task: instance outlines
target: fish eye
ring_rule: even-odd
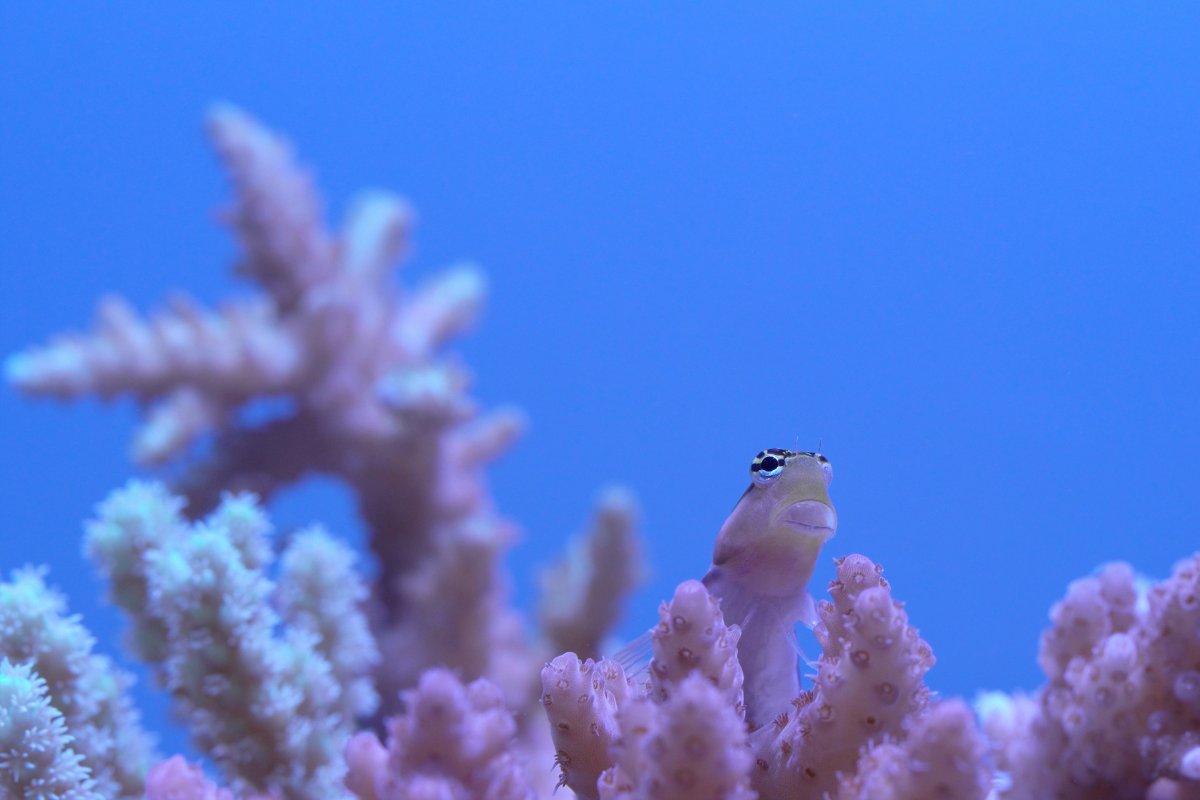
[[[750,466],[753,479],[760,484],[769,482],[781,474],[786,463],[786,454],[782,452],[764,451],[758,454]]]

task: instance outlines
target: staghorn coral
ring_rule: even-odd
[[[233,792],[220,788],[207,779],[199,766],[186,762],[182,756],[177,755],[157,764],[149,770],[146,779],[146,800],[234,800]]]
[[[542,669],[542,702],[550,722],[560,773],[560,785],[566,785],[582,798],[597,798],[597,783],[608,770],[607,792],[630,792],[645,772],[637,745],[629,738],[635,730],[654,724],[658,714],[652,704],[667,705],[690,675],[698,675],[715,694],[715,699],[708,696],[708,689],[688,688],[688,698],[663,713],[693,714],[693,704],[724,709],[736,720],[726,727],[744,732],[742,697],[742,672],[737,660],[737,628],[725,628],[717,603],[699,581],[681,583],[672,600],[659,606],[660,621],[651,635],[653,654],[648,682],[636,687],[619,663],[605,659],[581,661],[575,653],[561,654]],[[618,751],[621,755],[619,775],[612,771]]]
[[[535,700],[536,666],[554,645],[528,634],[522,617],[508,606],[508,577],[501,566],[517,528],[496,512],[482,470],[510,446],[524,426],[518,411],[503,409],[483,416],[467,396],[468,372],[445,348],[475,320],[485,287],[480,271],[460,264],[412,291],[393,285],[392,272],[407,248],[411,213],[400,198],[382,192],[363,193],[334,233],[323,222],[322,201],[285,141],[233,106],[217,106],[209,115],[208,134],[234,182],[235,202],[225,217],[242,246],[237,272],[259,286],[259,295],[224,303],[214,311],[174,297],[164,310],[142,317],[119,298],[103,299],[90,334],[71,334],[13,356],[6,363],[7,379],[27,395],[131,397],[146,411],[132,455],[144,466],[178,462],[174,499],[142,492],[143,512],[110,519],[107,533],[93,526],[88,542],[112,581],[112,598],[132,614],[134,653],[183,682],[186,670],[171,671],[183,638],[208,635],[188,626],[183,604],[162,588],[169,585],[193,602],[217,603],[215,588],[188,584],[180,564],[200,564],[230,591],[242,592],[238,620],[256,621],[261,637],[281,617],[281,653],[308,654],[280,662],[280,657],[258,653],[267,692],[280,676],[309,685],[309,700],[285,691],[270,702],[300,703],[314,727],[303,757],[316,760],[291,778],[271,771],[283,768],[281,735],[264,737],[276,755],[257,758],[217,739],[222,712],[210,708],[198,734],[235,781],[298,792],[332,761],[326,751],[336,734],[380,700],[375,722],[399,709],[400,692],[417,684],[424,671],[441,665],[460,670],[466,679],[489,677],[516,710]],[[274,558],[258,503],[316,472],[342,480],[355,495],[379,569],[365,604],[371,635],[357,622],[355,607],[363,600],[345,574],[346,560],[318,542],[322,537],[299,535],[282,559],[279,589],[266,613],[250,607],[264,599],[261,571]],[[597,648],[640,570],[635,507],[627,492],[603,495],[590,536],[576,547],[577,553],[605,553],[607,558],[582,566],[578,554],[552,570],[547,638],[582,637]],[[522,748],[532,753],[550,746],[542,726],[522,724]],[[268,398],[279,413],[264,420],[256,404]],[[372,661],[384,666],[369,681],[359,668]],[[320,739],[327,712],[341,720]],[[198,695],[182,694],[200,712]],[[206,520],[194,528],[182,516]]]
[[[234,182],[238,200],[227,217],[245,251],[237,271],[262,287],[263,295],[228,303],[213,313],[179,297],[160,313],[144,319],[118,298],[100,303],[97,328],[89,335],[69,335],[8,359],[8,379],[27,394],[65,397],[130,395],[147,409],[147,418],[135,440],[134,457],[144,465],[184,458],[189,447],[208,434],[217,436],[211,457],[192,461],[179,485],[193,517],[215,508],[222,492],[252,491],[265,502],[282,489],[314,472],[336,476],[353,488],[379,560],[378,611],[390,621],[402,612],[401,576],[428,554],[437,538],[461,523],[497,522],[481,482],[480,467],[504,452],[523,426],[519,414],[505,409],[480,419],[464,393],[469,377],[461,365],[438,351],[473,322],[484,293],[483,276],[471,265],[459,265],[409,295],[390,284],[391,270],[405,252],[411,216],[403,200],[380,191],[357,198],[339,235],[325,229],[321,202],[308,175],[296,165],[285,142],[233,107],[218,106],[209,115],[209,133]],[[287,401],[287,413],[260,424],[246,424],[238,411],[265,397]]]
[[[606,659],[581,661],[575,653],[565,653],[552,660],[542,670],[542,703],[546,710],[556,751],[555,762],[560,771],[558,786],[567,786],[579,797],[591,799],[597,796],[597,782],[601,774],[612,765],[610,751],[620,737],[620,725],[617,719],[618,710],[627,699],[636,695],[636,691],[620,665]]]
[[[991,785],[991,774],[982,757],[985,745],[977,731],[973,712],[963,701],[955,699],[934,703],[926,713],[911,716],[906,720],[903,740],[872,743],[860,756],[854,773],[841,775],[835,800],[956,800],[960,798],[983,798]]]
[[[1162,798],[1200,798],[1200,604],[1200,553],[1178,562],[1169,578],[1146,588],[1126,563],[1104,565],[1095,575],[1075,581],[1051,613],[1051,626],[1042,636],[1039,660],[1048,682],[1033,695],[986,694],[979,703],[984,729],[992,740],[998,768],[1006,772],[1010,783],[998,795],[1003,798]]]
[[[721,693],[725,701],[744,715],[742,670],[737,657],[740,632],[736,627],[725,627],[719,605],[701,582],[687,581],[678,586],[671,602],[660,606],[658,624],[651,634],[653,654],[649,669],[651,680],[648,691],[659,702],[665,702],[688,675],[697,673],[707,678]]]
[[[748,771],[752,761],[741,710],[731,706],[725,693],[701,672],[693,671],[677,683],[670,695],[659,704],[645,698],[635,698],[621,707],[618,717],[624,734],[613,748],[614,765],[601,775],[598,786],[601,800],[647,798],[684,800],[694,797],[726,798],[730,800],[751,800],[756,796],[750,787]]]
[[[146,800],[236,800],[236,796],[231,790],[221,787],[206,777],[200,766],[188,762],[179,754],[153,765],[147,773],[145,782],[146,786],[145,796]],[[277,794],[249,794],[242,796],[242,800],[277,800]]]
[[[349,769],[346,784],[359,800],[400,800],[419,797],[460,798],[488,798],[492,800],[531,800],[536,796],[525,778],[516,735],[517,726],[498,688],[485,679],[479,679],[465,686],[447,670],[435,669],[424,672],[416,689],[405,692],[405,712],[389,720],[387,748],[370,731],[357,734],[347,747]]]
[[[243,248],[236,272],[257,284],[262,293],[209,311],[181,296],[151,317],[140,316],[119,298],[104,299],[92,333],[65,335],[8,359],[7,379],[26,394],[67,398],[132,396],[147,412],[132,453],[145,466],[180,460],[186,468],[176,486],[194,519],[215,508],[224,492],[252,492],[263,501],[315,472],[335,476],[354,492],[379,569],[371,591],[370,621],[389,668],[376,677],[384,712],[393,712],[399,690],[413,685],[425,668],[446,665],[495,681],[515,703],[533,700],[536,664],[556,647],[532,642],[507,604],[507,580],[499,563],[513,539],[514,526],[494,510],[482,468],[507,450],[524,426],[520,413],[506,408],[481,416],[467,395],[468,372],[444,350],[447,344],[473,324],[484,295],[483,275],[472,265],[457,265],[412,292],[394,286],[391,274],[407,249],[411,215],[402,199],[376,190],[359,196],[336,234],[325,227],[321,199],[285,141],[233,106],[220,105],[209,113],[208,133],[231,177],[237,197],[226,218]],[[602,498],[590,542],[575,549],[608,556],[581,570],[576,556],[548,584],[547,636],[553,642],[588,620],[587,638],[595,648],[613,623],[620,600],[640,574],[632,498],[618,492]],[[249,422],[246,408],[267,397],[286,410],[267,421]],[[211,456],[195,455],[193,444],[212,438]],[[144,648],[163,632],[140,629]],[[462,569],[471,580],[445,580]],[[431,638],[431,630],[457,634]]]
[[[106,796],[96,791],[88,769],[82,762],[81,756],[71,747],[72,739],[60,711],[51,704],[46,682],[27,664],[14,664],[6,658],[0,661],[0,796],[33,800],[99,800]]]
[[[378,657],[354,600],[366,594],[352,568],[353,556],[341,545],[317,529],[295,536],[284,554],[278,589],[263,573],[270,564],[267,520],[246,496],[230,496],[204,521],[190,524],[179,515],[183,499],[169,495],[161,485],[134,482],[105,501],[87,532],[85,548],[113,584],[113,600],[134,618],[142,657],[157,668],[160,680],[172,693],[197,742],[238,786],[264,792],[276,787],[292,798],[336,797],[344,770],[340,752],[356,718],[370,712],[378,699],[365,680]],[[338,592],[314,590],[312,570],[303,566],[315,553]],[[306,605],[326,600],[320,609]],[[336,612],[337,619],[321,619]]]
[[[354,553],[336,541],[320,526],[312,526],[293,535],[281,558],[280,574],[274,598],[281,617],[290,630],[305,633],[314,641],[316,651],[329,663],[331,677],[340,690],[341,699],[338,711],[343,720],[352,721],[374,710],[378,703],[378,695],[370,677],[370,671],[379,660],[376,644],[358,608],[368,592],[356,573]]]
[[[836,579],[830,583],[831,600],[818,603],[819,620],[814,632],[824,651],[817,662],[813,688],[797,699],[793,712],[760,729],[753,738],[759,759],[756,786],[765,797],[819,797],[835,788],[838,774],[852,771],[861,748],[888,735],[899,736],[905,719],[926,707],[929,691],[922,679],[934,660],[929,647],[909,624],[901,605],[894,600],[881,568],[862,555],[852,555],[838,561]]]
[[[90,773],[92,790],[101,797],[132,798],[141,796],[143,774],[155,757],[152,738],[141,728],[140,715],[127,694],[134,678],[105,657],[93,652],[95,641],[77,616],[67,616],[66,599],[46,585],[42,570],[28,568],[15,571],[8,582],[0,583],[0,658],[30,669],[44,687],[46,697],[73,738],[72,748],[79,756],[79,765]]]

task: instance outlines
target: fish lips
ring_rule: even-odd
[[[827,504],[817,500],[804,500],[789,506],[780,517],[780,521],[806,534],[823,537],[827,539],[833,536],[837,525],[837,519],[835,511]]]

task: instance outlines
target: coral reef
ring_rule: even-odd
[[[761,624],[753,637],[725,619],[720,602],[701,581],[681,583],[648,636],[649,669],[600,657],[623,600],[643,574],[635,502],[623,489],[602,493],[590,528],[543,577],[537,634],[510,604],[503,560],[516,528],[495,509],[483,470],[515,441],[523,422],[512,409],[481,414],[467,395],[468,375],[446,346],[473,323],[485,290],[477,269],[459,265],[411,293],[393,284],[392,271],[407,247],[410,215],[400,198],[376,191],[358,198],[339,233],[325,229],[320,198],[284,141],[235,108],[222,105],[210,114],[209,133],[232,178],[237,198],[227,218],[243,248],[239,269],[261,292],[210,311],[185,298],[146,318],[117,298],[101,302],[97,327],[9,358],[7,378],[30,395],[131,397],[147,410],[132,453],[145,466],[177,464],[175,484],[133,480],[100,504],[85,534],[85,550],[108,582],[110,599],[129,617],[128,648],[165,688],[215,779],[179,755],[161,758],[127,694],[132,678],[105,656],[39,568],[18,569],[0,587],[0,795],[24,800],[126,798],[157,800],[478,798],[512,800],[551,796],[554,764],[561,788],[587,800],[693,798],[820,800],[1200,798],[1200,554],[1179,563],[1170,579],[1148,587],[1119,563],[1071,585],[1041,643],[1046,685],[1031,695],[986,695],[976,716],[962,700],[933,698],[924,677],[935,661],[877,565],[860,554],[839,559],[828,599],[817,604],[814,632],[822,650],[808,684],[789,705],[791,670],[775,704],[748,716],[741,655],[788,643],[787,631]],[[272,541],[265,506],[282,490],[318,472],[341,480],[355,495],[378,573],[370,585],[359,576],[354,552],[317,526]],[[278,412],[263,419],[261,400]]]
[[[542,669],[542,701],[551,725],[561,774],[559,784],[568,786],[582,799],[652,796],[689,796],[693,791],[712,792],[712,796],[748,797],[751,755],[747,740],[742,699],[742,672],[737,660],[738,630],[724,626],[718,605],[698,580],[680,584],[672,601],[659,608],[660,622],[652,634],[653,655],[649,680],[638,686],[615,661],[581,661],[573,652],[559,656]]]
[[[813,689],[800,697],[792,714],[763,729],[756,744],[761,759],[759,783],[767,797],[819,796],[835,788],[838,774],[852,771],[861,748],[886,736],[900,736],[905,720],[926,708],[930,692],[922,679],[934,661],[929,647],[909,624],[902,607],[892,598],[889,584],[882,578],[882,569],[863,556],[853,555],[838,561],[836,578],[830,585],[831,600],[818,604],[819,619],[815,632],[823,651],[817,663]]]
[[[277,586],[265,576],[273,554],[266,538],[268,523],[251,499],[229,495],[205,521],[189,524],[180,514],[182,499],[169,495],[160,485],[133,483],[106,500],[88,531],[84,547],[113,585],[112,599],[135,621],[134,647],[142,659],[157,668],[160,682],[170,691],[198,746],[240,786],[263,791],[273,787],[296,799],[338,796],[344,772],[342,749],[356,719],[373,712],[378,699],[367,680],[379,657],[355,601],[366,593],[352,568],[353,558],[345,546],[317,529],[294,536],[285,552]],[[316,588],[309,563],[315,557],[322,564],[322,578],[337,587],[332,602],[321,602],[330,592],[295,599]]]
[[[991,769],[983,760],[984,743],[976,730],[975,718],[969,707],[960,700],[946,700],[934,704],[927,713],[911,716],[906,720],[903,741],[873,742],[859,758],[855,772],[839,776],[839,785],[835,797],[839,800],[923,800],[982,797],[985,789],[991,785]]]
[[[496,686],[483,678],[465,686],[448,670],[432,669],[423,674],[416,689],[404,692],[404,713],[389,720],[387,748],[370,732],[358,733],[348,746],[347,757],[350,766],[347,785],[360,800],[399,800],[412,797],[475,797],[499,800],[531,800],[536,796],[526,777],[516,735],[517,725]]]
[[[481,417],[465,393],[470,379],[464,366],[442,353],[447,343],[473,323],[485,293],[482,274],[472,265],[458,265],[413,292],[401,292],[390,279],[409,239],[410,215],[403,200],[383,192],[366,192],[355,201],[339,234],[324,228],[321,200],[284,141],[232,106],[219,106],[209,115],[209,134],[230,173],[238,199],[227,217],[244,250],[237,271],[260,286],[262,294],[209,311],[181,296],[155,315],[143,318],[117,297],[102,301],[93,333],[65,335],[7,360],[8,379],[24,393],[66,398],[131,396],[148,411],[132,452],[145,465],[184,461],[186,470],[174,489],[187,498],[186,512],[195,519],[214,508],[223,492],[253,492],[263,502],[310,474],[326,474],[341,480],[354,492],[380,573],[372,588],[371,624],[390,669],[379,677],[385,711],[394,709],[393,698],[430,666],[450,663],[471,677],[488,676],[510,692],[529,690],[541,650],[532,646],[505,605],[506,584],[496,565],[512,540],[513,527],[494,510],[481,469],[509,448],[523,426],[520,413],[506,408]],[[598,533],[617,557],[592,564],[597,574],[568,573],[553,588],[560,596],[575,591],[582,597],[573,619],[594,619],[596,644],[637,569],[630,546],[632,502],[606,500]],[[423,647],[429,625],[459,630],[435,653]],[[245,410],[267,397],[285,411],[263,422]],[[437,579],[467,568],[481,590],[464,593],[463,582]],[[211,455],[200,456],[192,446],[208,435],[214,438]],[[551,621],[551,640],[573,620]]]
[[[176,755],[155,765],[147,773],[145,796],[148,800],[234,800],[234,794],[227,789],[223,789],[207,779],[200,767],[185,761],[182,756]]]
[[[403,200],[383,192],[366,192],[354,202],[340,233],[325,229],[320,196],[284,141],[232,106],[215,107],[207,130],[233,181],[236,199],[226,218],[243,247],[237,271],[261,288],[259,295],[226,303],[213,312],[182,296],[146,318],[115,297],[102,301],[92,333],[65,335],[7,360],[9,382],[31,396],[134,398],[147,412],[132,453],[146,467],[176,462],[179,478],[170,489],[134,484],[106,503],[88,534],[89,551],[112,582],[112,598],[133,617],[132,650],[155,667],[191,723],[192,734],[239,791],[274,789],[296,797],[331,793],[340,779],[340,746],[351,725],[375,708],[375,723],[400,710],[400,692],[413,687],[428,668],[451,667],[468,680],[487,677],[516,711],[536,701],[537,665],[562,645],[598,649],[626,594],[641,574],[633,498],[616,490],[602,495],[592,533],[573,546],[572,555],[546,573],[545,635],[531,634],[508,600],[508,579],[501,563],[516,529],[495,510],[482,470],[512,444],[524,423],[511,408],[482,416],[466,394],[470,376],[445,346],[473,323],[484,294],[483,276],[474,266],[460,264],[411,292],[394,285],[392,271],[406,250],[411,217]],[[354,492],[378,571],[369,591],[353,576],[348,553],[316,530],[293,537],[282,557],[276,586],[263,573],[273,557],[260,504],[313,473],[333,476]],[[549,747],[545,730],[520,713],[523,748]],[[220,639],[249,632],[254,644],[231,647]]]
[[[47,736],[60,729],[70,732],[73,757],[64,755],[55,768],[45,767],[48,775],[62,769],[64,774],[81,767],[90,775],[89,787],[98,797],[129,798],[140,796],[144,772],[154,758],[152,738],[142,729],[139,714],[126,695],[133,676],[115,666],[107,657],[94,652],[95,641],[78,618],[67,614],[66,599],[46,585],[42,571],[28,568],[15,571],[8,582],[0,583],[0,657],[13,667],[4,683],[12,693],[9,705],[0,704],[0,715],[25,705],[33,707],[53,697],[53,707],[37,714],[51,714],[29,730],[43,730]],[[47,742],[37,748],[46,754],[61,750],[63,745]],[[0,749],[14,764],[29,759],[10,755],[14,750],[5,746]]]
[[[580,661],[573,653],[560,656],[542,670],[543,698],[558,753],[562,781],[583,798],[646,798],[695,796],[782,798],[984,798],[990,785],[990,773],[980,757],[985,747],[969,709],[960,702],[929,703],[929,691],[921,679],[934,660],[928,646],[910,625],[877,566],[861,555],[839,559],[837,579],[830,586],[832,600],[820,603],[817,636],[823,647],[812,689],[795,699],[793,712],[747,732],[742,695],[742,671],[737,659],[738,629],[724,624],[719,606],[699,581],[681,584],[671,602],[660,607],[660,621],[653,633],[650,678],[639,687],[615,661]]]
[[[0,787],[5,798],[63,798],[67,800],[97,800],[104,796],[95,791],[90,769],[83,764],[81,756],[72,749],[73,738],[64,722],[62,713],[52,704],[46,682],[28,663],[15,664],[4,658],[0,663]]]
[[[1200,553],[1177,563],[1170,577],[1147,588],[1124,562],[1106,565],[1093,576],[1075,581],[1051,613],[1052,626],[1042,635],[1039,662],[1048,680],[1034,695],[986,695],[979,704],[984,728],[994,743],[996,764],[1010,779],[1000,798],[1157,798],[1200,798]]]

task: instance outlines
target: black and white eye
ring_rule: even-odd
[[[761,484],[773,480],[781,474],[785,465],[785,457],[765,451],[757,456],[751,466],[752,479]]]

